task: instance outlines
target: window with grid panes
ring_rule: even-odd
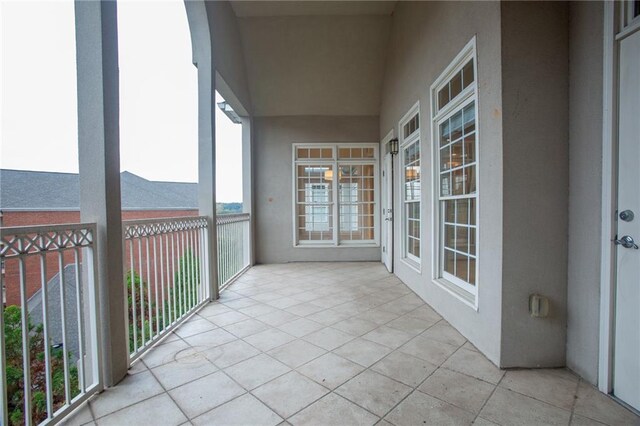
[[[439,276],[471,293],[476,295],[477,275],[477,259],[476,243],[478,230],[477,217],[477,166],[477,149],[478,141],[476,125],[476,87],[475,82],[474,51],[470,50],[444,82],[437,88],[435,124],[437,153],[434,157],[438,173],[436,194],[438,198],[439,210],[438,214]]]
[[[352,245],[376,243],[377,209],[376,167],[377,161],[377,146],[367,144],[305,145],[295,144],[294,149],[296,197],[295,208],[295,243],[299,245]],[[337,186],[337,191],[332,190]]]
[[[405,122],[401,123],[402,133],[402,185],[403,198],[402,213],[403,245],[402,243],[403,258],[419,264],[421,255],[421,242],[420,238],[421,226],[421,180],[420,161],[421,163],[419,128],[419,112],[414,112]]]

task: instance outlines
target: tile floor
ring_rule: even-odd
[[[71,424],[122,425],[276,425],[286,422],[293,425],[443,425],[447,424],[514,425],[623,425],[640,424],[640,419],[565,369],[500,371],[473,347],[468,341],[396,278],[377,263],[298,263],[294,264],[255,266],[226,290],[219,301],[208,305],[135,364],[124,381],[94,398],[66,423]]]

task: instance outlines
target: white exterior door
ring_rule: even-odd
[[[382,203],[381,246],[381,258],[389,272],[393,272],[393,192],[392,175],[393,177],[392,166],[393,161],[391,153],[387,153],[383,158],[382,177]]]
[[[640,31],[620,41],[619,72],[619,122],[618,195],[616,255],[617,258],[614,369],[613,393],[619,398],[635,408],[640,410],[640,251],[637,246],[640,242]]]

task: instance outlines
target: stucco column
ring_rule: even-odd
[[[246,260],[250,266],[255,263],[255,255],[254,234],[255,225],[253,205],[253,166],[252,121],[250,117],[241,117],[242,135],[242,180],[243,184],[242,193],[243,197],[242,202],[243,213],[250,213],[251,215],[248,230],[248,234],[245,239],[244,243]]]
[[[216,300],[219,296],[219,289],[217,277],[217,239],[216,216],[216,193],[215,164],[216,160],[215,145],[215,73],[212,60],[210,33],[205,5],[203,1],[185,1],[185,5],[191,34],[193,62],[198,71],[198,193],[199,215],[207,217],[211,228],[209,234],[209,261],[206,266],[208,276],[210,300]]]
[[[81,221],[97,223],[97,270],[95,271],[99,297],[99,329],[102,348],[102,369],[104,384],[109,387],[116,384],[126,375],[129,361],[128,334],[126,323],[126,303],[124,282],[120,182],[119,133],[119,98],[117,8],[115,1],[95,1],[75,0],[78,110],[78,129]]]

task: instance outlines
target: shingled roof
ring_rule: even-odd
[[[0,210],[22,210],[26,211],[43,210],[79,210],[79,175],[71,173],[28,171],[0,169]],[[126,171],[121,173],[121,197],[123,210],[171,210],[198,209],[197,190],[197,183],[161,182],[148,180]]]

